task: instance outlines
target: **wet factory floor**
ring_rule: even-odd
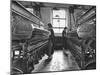
[[[31,72],[33,73],[42,72],[49,72],[54,71],[52,72],[57,71],[64,71],[75,70],[79,70],[79,67],[71,53],[68,51],[65,52],[68,54],[64,54],[62,50],[58,50],[60,51],[55,51],[53,55],[52,60],[49,62],[44,61],[48,58],[47,57],[46,55],[42,58],[43,59],[39,61],[39,64],[35,65],[35,69]]]

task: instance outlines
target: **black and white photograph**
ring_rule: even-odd
[[[10,33],[11,37],[10,42],[11,40],[10,59],[10,74],[12,75],[27,74],[44,73],[59,72],[78,71],[91,70],[96,70],[96,5],[89,5],[65,3],[45,2],[34,1],[16,0],[11,0],[10,9]]]

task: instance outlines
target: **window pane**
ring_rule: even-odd
[[[53,19],[53,27],[65,27],[65,20],[57,19]]]
[[[56,33],[62,33],[63,32],[63,28],[58,29],[60,28],[53,28],[55,34]]]
[[[65,10],[53,10],[53,18],[65,18]]]
[[[61,34],[63,32],[63,28],[61,28],[60,31]]]
[[[65,27],[65,20],[60,20],[60,27]]]
[[[54,30],[54,33],[60,33],[60,30],[56,28],[52,29]]]
[[[58,19],[53,19],[53,27],[59,27],[60,26],[60,22],[59,24]]]

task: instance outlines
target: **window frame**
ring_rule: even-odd
[[[57,18],[53,18],[53,10],[55,9],[52,9],[52,25],[53,25],[53,21],[54,19],[57,20],[65,20],[65,26],[66,28],[66,21],[67,19],[66,14],[66,10],[62,8],[60,8],[60,10],[64,10],[65,12],[65,18]],[[64,28],[64,27],[59,26],[61,27],[57,26],[59,27],[55,27],[53,26],[53,29],[59,29],[59,30],[60,31],[60,29],[65,29]],[[57,32],[57,33],[61,33],[59,32]]]

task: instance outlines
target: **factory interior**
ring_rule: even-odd
[[[96,69],[96,6],[90,5],[86,5],[68,4],[64,4],[56,3],[27,1],[11,0],[11,73],[12,75],[19,74],[30,74],[37,73],[52,72],[71,71],[87,70]]]

